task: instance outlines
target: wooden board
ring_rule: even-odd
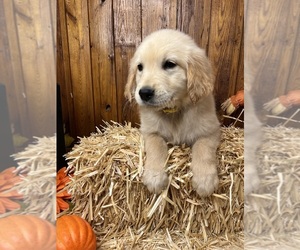
[[[66,17],[69,55],[70,59],[70,67],[72,87],[71,98],[73,99],[74,107],[74,120],[69,122],[76,122],[76,134],[80,136],[84,135],[88,135],[95,130],[94,111],[93,88],[92,82],[91,67],[90,42],[89,35],[90,37],[89,29],[88,8],[87,1],[65,1]]]
[[[252,73],[255,77],[254,90],[257,96],[259,102],[258,106],[261,107],[263,103],[267,102],[276,97],[285,93],[288,88],[289,82],[294,82],[294,75],[296,79],[299,70],[294,67],[299,64],[299,60],[296,55],[298,53],[296,40],[299,40],[299,32],[300,2],[291,0],[265,1],[253,0],[255,1],[248,1],[247,10],[247,17],[245,25],[246,29],[245,40],[245,58],[251,69]]]
[[[25,90],[23,93],[27,103],[28,117],[32,132],[35,136],[50,135],[54,135],[56,128],[56,80],[54,48],[51,24],[51,14],[49,1],[38,2],[33,0],[28,0],[27,2],[19,1],[14,1],[15,14],[15,18],[18,30],[18,38],[21,55],[22,69],[24,78]]]
[[[116,81],[117,87],[117,95],[118,109],[119,111],[117,119],[118,121],[123,122],[125,121],[130,122],[134,125],[139,123],[139,117],[137,107],[132,103],[128,103],[124,96],[124,90],[127,79],[130,60],[134,53],[136,48],[141,41],[141,7],[139,1],[126,1],[126,2],[118,0],[114,2],[113,10],[114,14],[114,26],[115,48]]]
[[[209,38],[209,43],[208,54],[215,68],[216,74],[215,94],[217,109],[220,107],[221,103],[234,93],[239,65],[239,61],[240,55],[243,26],[241,22],[243,19],[243,2],[239,0],[219,1],[216,0],[212,1],[211,14],[211,24]]]
[[[178,29],[190,35],[196,42],[199,46],[205,49],[208,54],[208,48],[210,28],[211,12],[211,1],[209,0],[200,1],[196,0],[182,0],[180,5],[177,7],[179,8],[178,13]]]
[[[177,0],[163,0],[159,1],[153,0],[149,0],[147,1],[142,1],[142,25],[141,29],[142,33],[142,38],[159,29],[168,28],[172,29],[176,29],[177,19]]]
[[[17,132],[23,134],[24,136],[31,137],[32,133],[28,117],[27,102],[25,96],[25,87],[23,75],[23,71],[21,59],[21,54],[19,46],[19,41],[15,19],[15,11],[13,1],[7,0],[2,1],[3,6],[2,10],[5,18],[5,22],[2,27],[6,28],[7,36],[2,36],[2,39],[7,39],[4,45],[5,50],[8,54],[2,56],[1,55],[1,59],[4,56],[3,67],[1,67],[1,81],[6,84],[9,97],[8,102],[10,113],[10,117],[11,121],[14,125]]]
[[[14,108],[14,106],[16,103],[16,98],[14,84],[14,80],[11,62],[11,53],[10,49],[9,44],[8,34],[6,25],[3,1],[0,1],[0,49],[0,64],[2,69],[0,72],[0,84],[5,85],[5,92],[7,96],[9,103],[10,104],[6,106],[9,108],[10,119],[7,123],[19,123],[19,118],[18,107]]]
[[[70,63],[69,46],[67,31],[67,29],[65,3],[64,1],[58,1],[57,18],[57,66],[57,82],[60,84],[61,90],[62,114],[67,130],[66,132],[76,136],[76,132],[77,133],[74,111],[73,95],[71,77]]]
[[[113,21],[112,17],[113,13],[112,1],[105,1],[91,0],[89,3],[89,18],[90,28],[93,32],[90,33],[91,60],[92,68],[92,73],[93,95],[94,101],[95,123],[98,127],[104,121],[116,120],[118,116],[117,98],[116,93],[117,89],[115,77],[115,68],[114,59],[115,55],[114,48],[114,35],[112,31],[113,29]]]

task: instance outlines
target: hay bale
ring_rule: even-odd
[[[210,241],[212,235],[231,235],[243,230],[244,199],[243,178],[243,130],[234,127],[222,128],[222,141],[217,153],[219,162],[218,171],[220,180],[219,189],[209,198],[200,198],[191,187],[191,181],[192,174],[189,168],[191,160],[191,151],[189,147],[183,146],[170,146],[167,170],[170,176],[168,188],[160,195],[151,194],[141,182],[144,156],[143,142],[138,129],[132,127],[128,124],[124,126],[115,123],[111,125],[107,124],[102,133],[98,128],[97,132],[86,138],[81,138],[80,143],[74,147],[72,151],[67,154],[68,168],[74,175],[67,187],[73,198],[72,202],[75,206],[67,213],[78,214],[91,223],[98,237],[100,244],[104,245],[117,239],[124,239],[125,235],[130,235],[129,245],[136,245],[141,242],[144,235],[153,236],[162,230],[168,238],[167,232],[181,232],[181,237],[195,237],[199,243],[191,243],[193,248]]]
[[[55,223],[56,217],[56,210],[55,206],[56,202],[56,136],[52,137],[35,137],[35,141],[31,144],[27,146],[24,150],[13,155],[18,164],[17,171],[22,177],[22,181],[15,186],[19,193],[23,194],[25,207],[17,213],[26,214],[33,214]]]
[[[163,230],[159,230],[152,234],[151,233],[142,235],[135,235],[130,228],[129,229],[119,233],[113,238],[106,240],[101,245],[100,249],[134,249],[138,250],[143,249],[147,250],[152,249],[157,249],[168,250],[172,249],[177,250],[204,249],[209,249],[232,250],[243,249],[243,233],[241,232],[235,234],[219,235],[214,235],[213,237],[209,237],[206,242],[198,234],[186,235],[180,231],[172,231],[167,229]]]
[[[245,214],[244,218],[245,230],[245,243],[248,249],[258,249],[258,247],[264,247],[269,249],[276,246],[284,246],[284,250],[290,247],[298,249],[300,241],[300,153],[300,129],[281,127],[266,127],[264,130],[265,139],[259,151],[260,164],[259,169],[261,184],[258,190],[245,199]]]

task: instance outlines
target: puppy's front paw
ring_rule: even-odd
[[[192,185],[193,187],[200,196],[205,197],[211,195],[214,191],[218,187],[219,181],[217,173],[209,174],[194,173],[193,176],[192,181]]]
[[[168,183],[168,175],[163,171],[159,171],[151,169],[148,169],[146,168],[142,179],[143,183],[147,186],[148,190],[153,193],[160,193],[163,189],[167,187]]]

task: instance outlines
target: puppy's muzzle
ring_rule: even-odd
[[[139,90],[139,95],[141,99],[145,102],[148,102],[149,101],[154,97],[155,93],[154,89],[153,89],[149,87],[144,87]]]

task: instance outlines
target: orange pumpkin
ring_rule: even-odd
[[[0,219],[0,249],[9,250],[30,250],[34,249],[47,250],[55,250],[56,246],[56,233],[55,226],[49,222],[36,216],[30,215],[11,215]]]
[[[92,228],[88,222],[80,217],[75,215],[63,215],[57,219],[56,227],[57,233],[57,250],[96,250],[96,237],[94,232]]]

